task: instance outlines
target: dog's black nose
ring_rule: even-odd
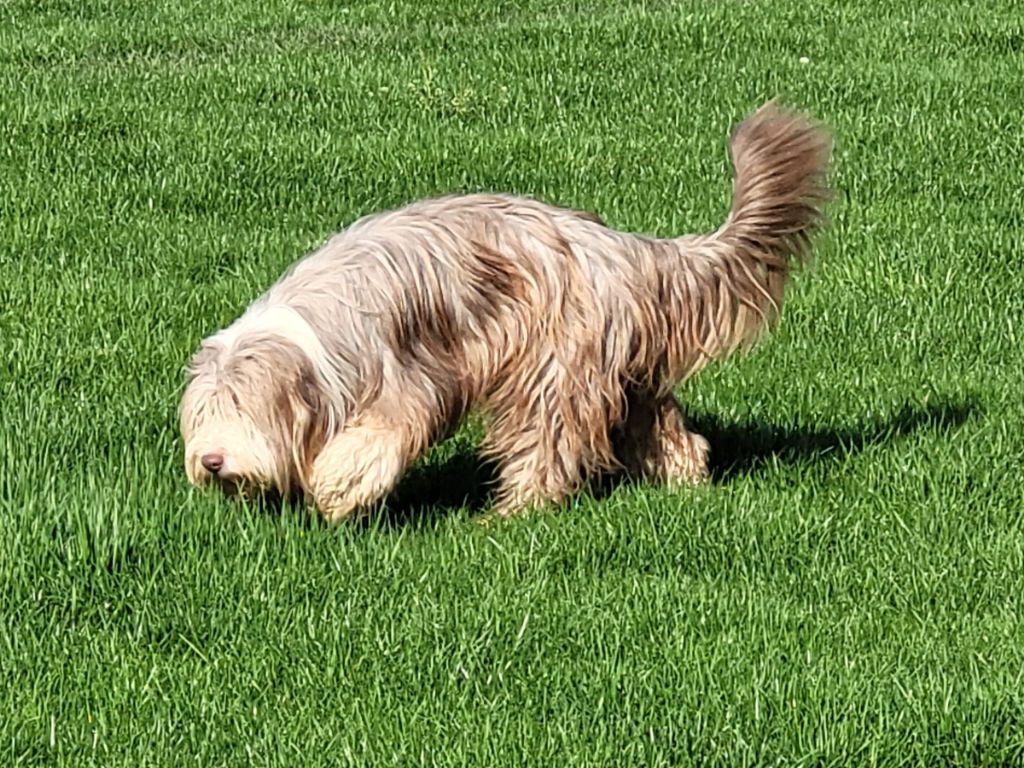
[[[224,456],[218,453],[209,453],[203,455],[201,459],[202,466],[208,471],[215,474],[221,470],[224,464]]]

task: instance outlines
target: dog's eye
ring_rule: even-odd
[[[233,402],[236,407],[240,407],[240,401],[236,393],[235,392],[231,392],[231,397]]]

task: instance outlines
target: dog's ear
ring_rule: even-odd
[[[296,388],[297,394],[303,404],[315,415],[319,414],[323,406],[323,394],[319,383],[313,371],[307,368],[303,368],[296,384]]]
[[[304,366],[296,380],[293,396],[291,432],[292,458],[301,484],[307,487],[313,463],[322,450],[329,438],[330,424],[330,410],[322,385],[314,372]]]

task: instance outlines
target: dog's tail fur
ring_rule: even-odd
[[[730,152],[734,168],[732,208],[725,223],[713,234],[698,238],[697,258],[692,262],[705,299],[697,336],[698,344],[708,357],[721,357],[741,346],[750,344],[778,318],[792,262],[808,262],[812,235],[825,224],[823,208],[832,195],[826,177],[833,143],[828,132],[802,116],[786,111],[771,100],[740,123],[731,135]]]

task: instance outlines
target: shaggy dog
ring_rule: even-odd
[[[508,514],[565,499],[595,477],[615,472],[670,484],[699,484],[708,476],[708,442],[688,430],[673,389],[708,363],[752,342],[778,318],[791,263],[806,260],[829,195],[826,176],[832,140],[824,129],[770,101],[736,127],[729,142],[734,174],[732,210],[717,232],[664,239],[616,231],[591,214],[506,195],[477,194],[430,199],[362,218],[296,263],[231,325],[203,341],[191,361],[180,410],[187,474],[193,485],[217,484],[231,493],[270,489],[311,499],[327,521],[343,520],[386,496],[412,462],[457,427],[472,407],[488,417],[483,452],[498,464],[497,513]]]

